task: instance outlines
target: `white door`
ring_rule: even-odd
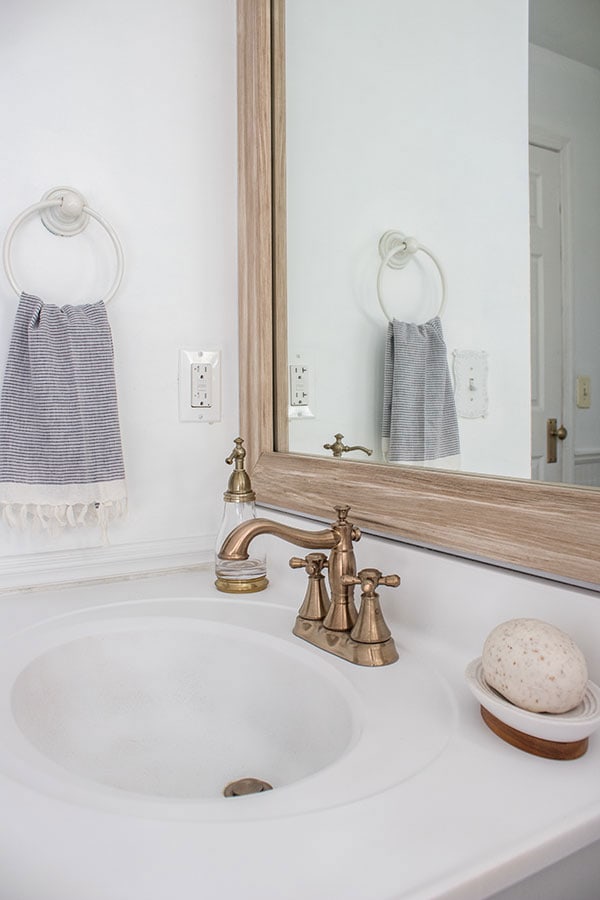
[[[556,440],[556,462],[547,462],[547,421],[556,418],[558,427],[562,427],[563,401],[563,314],[561,240],[561,177],[560,152],[531,144],[530,148],[531,334],[532,479],[559,482],[564,480],[563,465],[563,441]]]

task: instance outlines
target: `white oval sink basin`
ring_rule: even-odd
[[[6,641],[0,654],[0,765],[9,775],[55,796],[123,813],[174,818],[224,820],[289,815],[346,803],[382,790],[422,770],[443,750],[453,727],[454,706],[443,680],[401,649],[398,663],[378,669],[359,668],[307,645],[290,635],[295,613],[288,608],[249,600],[174,599],[133,602],[93,608],[47,621]],[[275,790],[241,798],[223,798],[222,791],[230,781],[253,777],[270,783]]]
[[[31,662],[16,679],[12,694],[13,713],[19,728],[38,750],[66,769],[95,782],[143,794],[190,799],[218,797],[227,783],[245,776],[259,777],[276,786],[286,785],[319,771],[343,754],[354,734],[351,706],[342,692],[322,673],[241,630],[215,623],[174,621],[82,637],[49,650]]]

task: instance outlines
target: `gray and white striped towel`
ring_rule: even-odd
[[[451,379],[447,359],[447,352],[439,316],[421,325],[394,320],[389,324],[385,352],[382,436],[388,462],[420,462],[455,456],[460,453],[459,431]]]
[[[95,521],[105,528],[108,521],[124,513],[126,506],[126,490],[119,424],[111,331],[103,302],[63,307],[43,303],[39,298],[23,293],[19,303],[11,340],[0,401],[0,508],[4,521],[11,525],[39,522],[47,528],[49,524],[74,525]]]

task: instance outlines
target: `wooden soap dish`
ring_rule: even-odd
[[[584,755],[588,748],[589,738],[566,742],[543,739],[520,731],[503,722],[490,712],[484,706],[480,706],[481,716],[488,727],[500,738],[518,749],[540,757],[559,760],[571,760],[576,759]]]
[[[589,737],[600,725],[600,687],[588,680],[582,702],[575,708],[565,713],[555,714],[530,712],[513,704],[488,685],[484,678],[481,657],[472,661],[467,667],[465,674],[468,685],[481,706],[481,716],[488,727],[500,738],[518,749],[542,757],[559,760],[572,760],[583,756],[587,750]]]

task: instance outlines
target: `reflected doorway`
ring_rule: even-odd
[[[559,140],[553,147],[542,141],[530,143],[530,242],[531,278],[531,353],[532,479],[553,482],[573,482],[572,419],[567,376],[571,354],[567,341],[567,310],[563,249],[567,231],[565,227],[563,196],[563,159]]]

